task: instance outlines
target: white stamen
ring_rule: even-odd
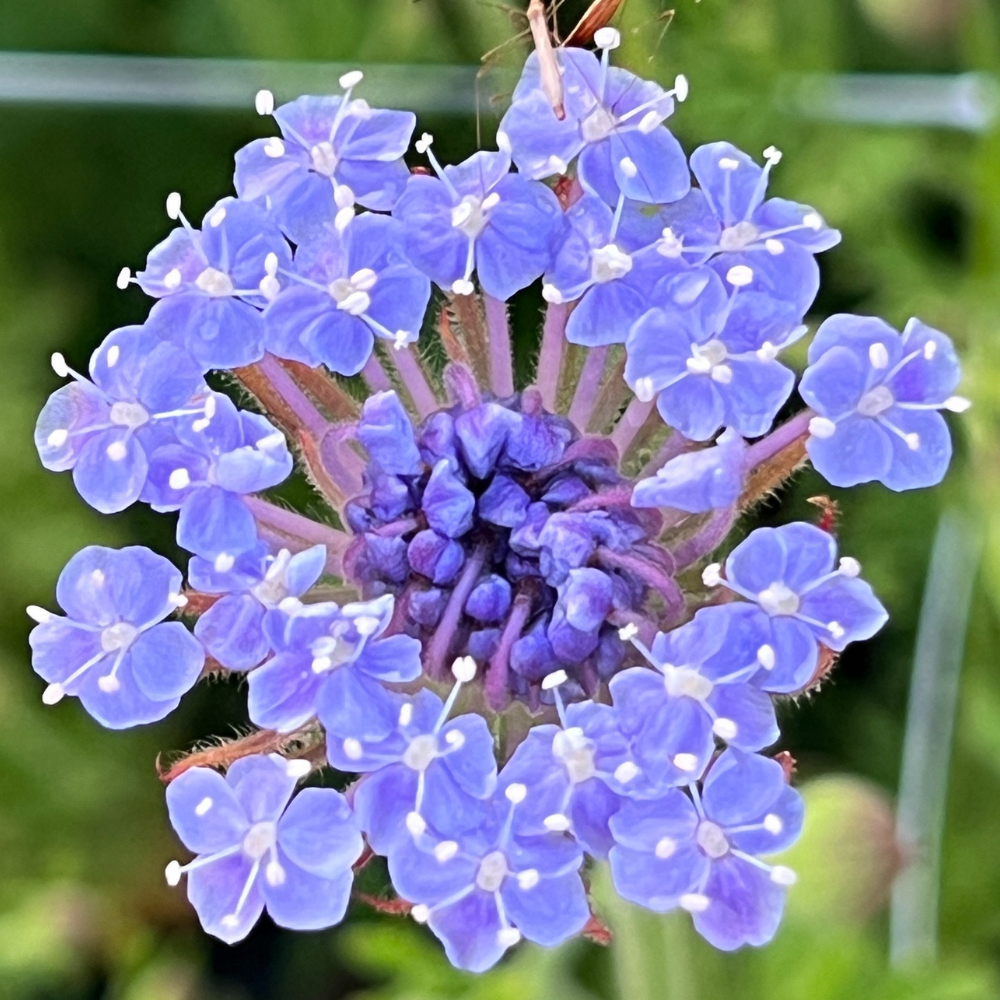
[[[728,270],[726,276],[726,280],[735,287],[744,287],[752,283],[754,277],[753,270],[749,267],[745,265],[736,265]]]
[[[876,369],[885,369],[889,363],[889,353],[884,343],[877,342],[870,345],[868,353],[871,365]]]
[[[737,724],[731,719],[721,717],[714,720],[712,728],[714,733],[722,739],[728,741],[732,740],[737,736],[738,730]]]
[[[810,212],[802,217],[802,225],[815,231],[821,230],[824,224],[821,216],[815,212]]]
[[[411,702],[406,702],[401,707],[399,714],[398,721],[399,725],[403,727],[407,726],[411,723],[413,715],[413,706]]]
[[[783,253],[785,248],[783,243],[779,240],[772,238],[765,239],[765,249],[772,255],[779,255]]]
[[[254,106],[258,115],[263,116],[269,116],[273,113],[275,105],[273,93],[269,90],[265,89],[261,89],[255,94]]]
[[[732,382],[733,373],[730,366],[721,364],[712,367],[710,374],[713,380],[722,384],[728,384]]]
[[[775,360],[779,352],[779,347],[766,340],[756,352],[757,357],[763,361],[770,361]]]
[[[207,814],[213,806],[213,800],[209,797],[205,797],[199,802],[194,811],[197,816],[201,817]]]
[[[905,434],[904,439],[908,448],[915,451],[919,449],[921,441],[919,434],[915,432]]]
[[[843,575],[852,578],[859,576],[861,570],[861,566],[858,560],[852,557],[844,556],[839,561],[839,572]]]
[[[776,835],[782,832],[784,824],[780,817],[774,813],[770,813],[765,816],[763,823],[764,829],[769,833]]]
[[[452,666],[452,672],[457,681],[461,683],[467,683],[473,680],[476,675],[477,669],[477,665],[474,659],[470,656],[464,656],[455,660]]]
[[[225,206],[221,206],[209,216],[209,223],[212,228],[218,228],[225,219],[227,214]]]
[[[181,195],[177,192],[171,192],[166,199],[166,213],[171,220],[176,220],[180,217],[181,211]]]
[[[664,859],[668,858],[674,854],[677,846],[675,841],[672,838],[665,836],[658,841],[655,846],[654,851],[655,856],[660,859]]]
[[[423,834],[426,830],[426,821],[416,811],[412,811],[407,814],[405,822],[408,831],[415,837]]]
[[[453,749],[458,749],[465,744],[465,735],[461,730],[455,729],[451,729],[445,735],[445,740]]]
[[[521,934],[515,927],[506,927],[497,932],[497,938],[499,943],[505,947],[512,947],[521,941]]]
[[[425,924],[428,920],[431,914],[430,908],[425,904],[416,904],[411,909],[410,914],[414,921],[420,924]]]
[[[415,148],[416,152],[422,155],[425,154],[432,145],[434,140],[432,135],[425,132],[415,144]]]
[[[319,674],[324,672],[329,669],[333,664],[332,658],[328,656],[318,656],[313,659],[311,665],[311,669],[314,673]]]
[[[474,285],[470,280],[464,279],[458,279],[452,283],[451,289],[455,295],[461,295],[465,296],[472,295],[474,291]]]
[[[629,641],[637,635],[639,630],[635,623],[630,622],[618,630],[619,638],[623,641]]]
[[[551,155],[548,159],[548,166],[552,173],[559,174],[565,174],[568,168],[568,163],[557,156]]]
[[[481,206],[482,211],[488,211],[495,207],[500,203],[500,195],[496,192],[492,192],[483,199]]]
[[[937,352],[937,343],[931,339],[924,343],[923,351],[923,355],[926,360],[932,360]]]
[[[235,562],[234,556],[224,552],[216,556],[213,564],[216,571],[222,573],[228,572],[233,566]]]
[[[522,783],[511,783],[505,790],[505,795],[508,800],[517,805],[525,799],[527,792],[526,786]]]
[[[642,376],[636,379],[634,390],[636,397],[642,402],[651,402],[655,395],[655,387],[652,378],[648,376]]]
[[[64,697],[66,692],[62,684],[56,683],[52,683],[46,687],[43,693],[42,700],[45,705],[51,706],[56,704]]]
[[[768,644],[763,644],[757,651],[757,659],[761,666],[766,670],[772,670],[776,662],[776,656],[774,648]]]
[[[278,861],[272,860],[265,866],[265,878],[268,884],[273,887],[277,887],[285,883],[286,878],[286,874],[285,870]]]
[[[516,877],[519,885],[522,890],[529,890],[537,885],[540,880],[539,872],[535,869],[527,869],[517,873]]]
[[[69,377],[70,371],[63,355],[59,352],[55,352],[51,356],[50,362],[53,369],[57,376],[64,378]]]
[[[705,567],[702,573],[702,582],[707,587],[715,587],[721,584],[721,563],[712,563]]]
[[[638,130],[645,135],[650,133],[659,126],[662,120],[661,115],[655,110],[650,110],[643,116],[638,125]]]
[[[686,100],[689,94],[689,82],[684,74],[678,74],[675,78],[673,90],[673,95],[677,102],[682,103]]]
[[[433,850],[434,856],[440,863],[444,863],[453,858],[458,852],[458,845],[456,841],[451,840],[449,841],[443,841],[436,844]]]
[[[510,154],[512,147],[508,135],[502,131],[497,131],[496,138],[497,146],[499,151]]]
[[[612,50],[620,46],[621,40],[620,32],[615,28],[610,26],[606,26],[599,29],[594,33],[593,40],[596,47],[602,50]]]
[[[336,184],[334,190],[334,197],[335,203],[338,209],[350,208],[354,206],[356,199],[353,191],[347,184]]]
[[[693,772],[697,769],[698,763],[698,759],[696,755],[691,753],[679,753],[673,756],[673,765],[683,772],[689,773]]]
[[[623,175],[628,178],[634,178],[638,173],[638,169],[633,160],[629,157],[623,157],[619,162],[619,167]]]
[[[770,874],[771,881],[778,885],[789,887],[797,882],[797,875],[792,869],[785,866],[778,865],[773,867]]]
[[[170,488],[174,490],[182,490],[188,487],[191,481],[188,470],[184,468],[180,468],[172,471],[169,476],[168,481]]]
[[[108,350],[105,357],[108,369],[114,367],[117,363],[120,357],[120,346],[114,343]]]
[[[781,161],[783,153],[773,145],[771,145],[764,150],[763,154],[767,162],[774,166]]]
[[[51,620],[56,616],[51,612],[46,609],[36,605],[30,605],[25,609],[28,616],[38,623],[43,624]]]
[[[47,443],[49,447],[58,448],[62,447],[67,441],[69,434],[67,429],[60,428],[52,431],[47,438]]]
[[[174,887],[179,884],[182,874],[182,867],[178,861],[172,860],[166,867],[164,872],[166,881],[169,886]]]
[[[265,275],[259,283],[258,287],[260,292],[269,302],[274,300],[281,291],[281,285],[279,280],[275,277],[271,275]]]
[[[342,89],[347,90],[351,89],[359,84],[363,79],[364,75],[362,71],[358,70],[354,70],[343,74],[339,79],[339,84]]]
[[[110,460],[115,462],[123,460],[127,454],[127,447],[124,441],[114,441],[107,447],[106,452],[107,456]]]
[[[951,412],[957,413],[961,413],[966,411],[970,408],[972,404],[970,400],[961,396],[956,395],[950,397],[944,402],[943,407]]]
[[[334,220],[335,228],[339,233],[343,233],[354,219],[355,215],[355,211],[353,207],[349,206],[338,210]]]
[[[566,815],[559,813],[555,813],[544,818],[543,823],[546,829],[552,832],[563,832],[568,830],[571,825],[571,821]]]
[[[819,439],[827,439],[833,436],[836,431],[836,425],[833,421],[821,416],[817,416],[810,419],[808,427],[810,435]]]
[[[279,158],[285,155],[285,146],[283,140],[275,136],[271,136],[265,142],[263,148],[265,155],[271,158]]]
[[[835,621],[831,621],[826,626],[831,636],[835,639],[839,639],[843,637],[845,633],[845,630],[841,624]]]
[[[116,280],[116,285],[118,289],[123,290],[127,288],[131,280],[131,270],[127,267],[123,267],[118,274]]]
[[[614,777],[620,784],[627,784],[633,780],[640,772],[639,768],[633,761],[625,761],[616,768],[614,772]]]
[[[703,912],[708,908],[710,901],[708,897],[700,893],[689,893],[681,896],[679,900],[679,904],[682,908],[691,913],[699,913]]]
[[[542,289],[542,295],[544,300],[552,304],[562,304],[563,300],[563,296],[556,286],[548,283],[544,283]]]
[[[739,161],[736,159],[728,157],[723,157],[718,162],[718,167],[723,170],[733,171],[739,168]]]
[[[343,740],[343,749],[345,756],[352,760],[359,760],[363,755],[363,747],[359,740],[353,737],[349,737]]]
[[[363,636],[368,636],[372,635],[378,630],[380,623],[379,619],[369,615],[360,615],[354,619],[354,625],[359,634]]]
[[[121,685],[117,678],[113,675],[105,675],[98,678],[98,686],[102,692],[109,694],[113,694],[120,690]]]

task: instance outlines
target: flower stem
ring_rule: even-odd
[[[338,420],[351,420],[357,417],[360,407],[356,400],[349,396],[331,376],[319,368],[312,368],[300,362],[284,359],[279,359],[280,366],[290,373],[296,382],[320,404],[324,407],[332,418]]]
[[[652,400],[643,402],[636,397],[631,401],[612,432],[611,439],[618,450],[619,456],[623,459],[654,408],[655,404]]]
[[[507,304],[485,293],[483,297],[489,340],[490,372],[490,383],[493,393],[500,398],[508,397],[514,393],[511,345]]]
[[[496,650],[490,662],[485,684],[485,691],[488,703],[494,710],[499,711],[505,708],[510,698],[508,682],[509,659],[512,646],[523,633],[524,626],[531,612],[534,596],[532,590],[524,589],[516,596],[505,624]]]
[[[746,454],[746,467],[748,471],[766,461],[800,437],[808,433],[809,422],[815,414],[812,410],[807,408],[797,414],[785,423],[776,428],[772,432],[749,447]]]
[[[599,547],[596,554],[597,561],[605,566],[622,570],[637,578],[660,594],[665,604],[665,622],[669,623],[677,619],[683,610],[685,602],[683,594],[673,578],[662,568],[632,552],[620,553],[608,548]]]
[[[417,411],[421,417],[425,417],[439,408],[439,404],[414,353],[407,347],[398,349],[391,347],[387,352],[403,384],[410,396]]]
[[[581,431],[586,429],[598,398],[598,390],[608,354],[608,346],[599,346],[589,350],[580,373],[568,416],[571,422]]]
[[[244,386],[260,403],[264,411],[279,423],[286,432],[294,435],[298,430],[304,430],[318,442],[330,425],[312,402],[302,391],[273,355],[265,354],[261,361],[233,370],[236,376]]]
[[[736,505],[714,511],[711,516],[694,535],[683,542],[672,552],[679,572],[714,550],[723,542],[735,522],[738,512]]]
[[[281,536],[283,545],[294,552],[319,544],[327,546],[327,572],[337,575],[342,575],[342,555],[351,541],[351,536],[330,526],[322,524],[295,512],[276,505],[258,496],[245,496],[244,500],[259,526]]]
[[[543,403],[546,409],[551,412],[556,411],[559,384],[565,340],[565,328],[569,312],[567,304],[550,303],[546,310],[535,382],[542,395]]]
[[[486,548],[481,546],[470,555],[450,595],[435,631],[426,646],[424,664],[427,675],[432,679],[441,679],[444,675],[444,664],[449,652],[466,602],[477,581],[485,560]]]
[[[374,348],[361,373],[362,377],[373,393],[392,390],[392,383],[380,362]]]

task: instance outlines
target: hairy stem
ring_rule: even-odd
[[[422,418],[427,416],[439,408],[439,404],[422,368],[413,351],[404,347],[399,349],[390,348],[387,353],[400,378],[403,385],[409,394],[417,411]]]
[[[279,358],[280,365],[291,374],[295,381],[323,407],[334,420],[352,420],[356,418],[360,409],[359,405],[330,375],[320,368],[312,368],[300,362]]]
[[[444,675],[444,663],[450,651],[465,604],[477,581],[485,561],[486,551],[485,547],[480,547],[470,555],[450,595],[435,631],[425,649],[424,667],[429,677],[433,679],[441,679]]]
[[[771,458],[798,439],[808,434],[809,422],[816,414],[808,408],[797,414],[785,423],[776,428],[772,432],[749,447],[746,454],[746,467],[749,471]]]
[[[293,551],[299,551],[317,544],[324,544],[327,548],[327,572],[340,576],[342,572],[342,557],[352,539],[350,535],[255,496],[248,496],[243,499],[260,526],[280,535],[287,541],[283,545]]]
[[[714,511],[711,516],[695,534],[680,544],[672,553],[674,557],[678,571],[682,570],[717,548],[730,532],[738,514],[738,508],[736,505]]]
[[[569,313],[568,305],[550,303],[546,310],[535,382],[542,395],[543,403],[546,409],[551,412],[556,412],[559,383],[565,340],[565,328]]]
[[[601,346],[589,349],[579,375],[577,384],[568,415],[571,422],[580,430],[585,430],[596,406],[601,380],[608,354],[608,346]]]
[[[496,712],[505,708],[510,698],[508,682],[510,652],[513,645],[521,636],[533,605],[534,594],[533,589],[524,589],[516,596],[502,631],[498,646],[490,662],[485,684],[485,691],[488,703]]]
[[[618,450],[619,456],[623,460],[636,437],[653,411],[655,405],[653,401],[641,401],[636,397],[631,401],[612,432],[611,439]]]
[[[489,339],[490,377],[490,385],[493,392],[497,397],[502,398],[512,395],[514,391],[511,345],[507,304],[485,293],[483,297]]]
[[[373,393],[392,390],[392,384],[380,361],[374,349],[373,350],[361,373],[363,379]]]

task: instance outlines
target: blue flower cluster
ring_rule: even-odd
[[[73,695],[101,725],[118,729],[163,719],[204,674],[246,673],[252,735],[189,755],[165,773],[170,820],[194,860],[166,868],[171,885],[187,875],[188,895],[206,931],[232,943],[246,937],[264,910],[285,928],[326,928],[343,919],[357,867],[382,854],[400,904],[438,936],[456,967],[484,971],[522,938],[550,947],[599,926],[588,897],[589,866],[607,862],[620,895],[655,911],[688,910],[698,931],[721,950],[766,943],[775,934],[794,873],[773,859],[797,838],[804,810],[785,759],[763,754],[779,740],[774,699],[815,688],[847,644],[874,636],[888,615],[830,532],[802,521],[753,531],[714,563],[738,516],[806,460],[838,487],[878,480],[894,491],[939,483],[952,453],[944,411],[963,411],[956,354],[947,336],[914,319],[901,335],[877,318],[836,315],[819,324],[798,389],[807,407],[772,430],[797,381],[780,352],[802,338],[820,280],[815,258],[841,238],[812,208],[766,194],[780,152],[766,149],[763,167],[727,142],[700,146],[688,160],[664,122],[688,93],[683,76],[668,90],[609,64],[619,33],[606,27],[594,36],[600,53],[563,47],[530,55],[491,150],[442,168],[425,133],[414,146],[431,170],[405,166],[415,118],[353,97],[362,75],[346,73],[339,97],[304,97],[276,109],[268,91],[256,99],[281,132],[236,153],[235,192],[211,208],[195,230],[172,194],[166,212],[180,224],[150,253],[144,271],[119,275],[157,300],[144,324],[113,331],[91,356],[88,378],[52,357],[64,384],[42,408],[34,440],[46,469],[69,471],[83,500],[105,514],[141,501],[177,516],[177,543],[191,554],[187,577],[149,549],[88,547],[69,560],[56,585],[62,616],[32,605],[31,649],[49,706]],[[533,382],[516,389],[506,302],[539,279],[547,309]],[[259,495],[290,476],[296,459],[327,509],[310,518]],[[205,381],[228,369],[255,400],[245,411]],[[345,793],[297,783],[327,766],[354,778]],[[426,321],[432,282],[447,300],[434,326]]]

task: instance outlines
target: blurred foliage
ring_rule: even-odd
[[[163,726],[126,733],[102,732],[70,700],[45,710],[26,653],[25,603],[52,604],[54,581],[67,557],[84,544],[141,541],[174,556],[171,520],[139,509],[104,519],[77,500],[68,477],[42,473],[30,442],[34,417],[55,382],[46,357],[58,348],[79,368],[109,328],[142,319],[147,305],[137,291],[116,292],[113,279],[123,262],[135,266],[169,227],[161,209],[166,191],[180,188],[194,217],[230,189],[232,152],[268,127],[252,114],[5,106],[0,109],[0,463],[0,996],[0,1000],[273,1000],[445,1000],[693,1000],[721,995],[734,1000],[974,1000],[1000,996],[1000,677],[996,668],[1000,598],[1000,341],[1000,132],[979,136],[943,129],[890,129],[803,120],[788,111],[793,74],[819,71],[1000,72],[1000,2],[988,0],[676,0],[672,19],[663,0],[628,0],[619,21],[625,36],[620,62],[665,81],[684,71],[693,94],[671,123],[686,146],[726,137],[752,152],[774,143],[787,155],[773,177],[776,193],[815,205],[844,232],[844,244],[821,258],[825,283],[810,323],[841,310],[878,313],[899,326],[913,313],[953,334],[967,360],[966,389],[976,407],[955,425],[958,454],[949,481],[936,491],[897,496],[877,486],[838,492],[808,472],[761,511],[755,523],[817,517],[807,498],[826,492],[842,506],[840,534],[893,614],[889,627],[873,642],[850,649],[821,695],[783,708],[784,745],[796,755],[810,810],[805,837],[790,859],[800,873],[785,926],[772,947],[730,955],[712,953],[680,917],[658,918],[615,900],[602,870],[594,872],[595,890],[617,939],[611,949],[580,941],[554,952],[523,946],[491,974],[478,978],[455,972],[423,928],[355,907],[345,925],[325,934],[289,935],[264,922],[244,945],[229,949],[202,937],[181,895],[162,886],[162,867],[175,850],[153,769],[155,754],[246,723],[244,694],[236,684],[199,688]],[[514,68],[525,52],[522,19],[502,3],[448,0],[0,0],[0,49],[385,62],[471,62],[500,45],[491,61]],[[956,506],[981,525],[987,547],[972,615],[950,787],[942,892],[941,959],[935,967],[890,972],[886,960],[884,900],[897,862],[888,800],[897,780],[910,664],[931,537],[943,508]],[[461,158],[476,146],[474,120],[429,120],[443,158]],[[565,0],[558,14],[564,33],[586,8],[583,0]],[[531,303],[517,315],[534,323]]]

